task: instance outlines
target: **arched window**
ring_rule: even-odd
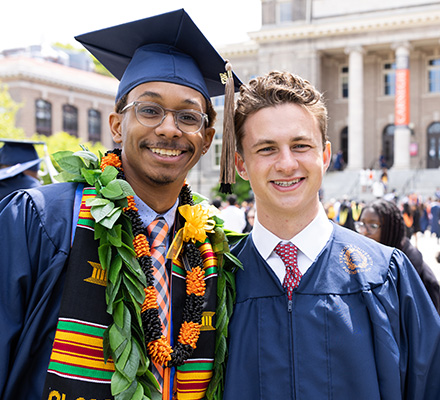
[[[427,133],[427,138],[428,142],[427,149],[428,154],[427,155],[427,168],[440,168],[440,122],[433,122],[428,126]]]
[[[78,136],[78,109],[75,107],[71,105],[65,104],[62,109],[63,109],[63,131],[64,131],[74,136]]]
[[[347,165],[349,156],[348,153],[348,127],[344,127],[341,132],[340,135],[340,149],[342,152],[344,161]]]
[[[37,99],[35,102],[35,109],[36,129],[37,133],[48,136],[52,135],[52,104],[42,99]]]
[[[93,142],[93,143],[97,142],[101,140],[101,113],[97,110],[93,109],[89,109],[88,112],[88,133],[89,141]]]
[[[388,124],[384,129],[382,133],[382,154],[384,157],[388,168],[391,168],[394,162],[394,140],[395,124]]]

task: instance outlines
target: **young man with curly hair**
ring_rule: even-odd
[[[290,73],[274,72],[256,78],[241,87],[235,113],[235,123],[237,143],[236,168],[241,177],[249,181],[255,196],[256,218],[252,232],[232,251],[244,264],[236,276],[237,297],[229,332],[229,351],[224,400],[308,399],[368,400],[373,399],[440,399],[438,372],[440,365],[440,318],[417,276],[416,271],[401,251],[384,246],[329,221],[319,200],[319,190],[331,158],[331,150],[327,135],[327,111],[321,94],[307,81]]]

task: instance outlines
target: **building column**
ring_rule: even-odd
[[[409,128],[410,116],[409,100],[410,96],[409,89],[409,59],[410,49],[408,43],[395,45],[396,64],[395,101],[395,118],[394,122],[395,126],[394,139],[394,163],[393,168],[398,169],[410,169],[410,146],[411,132]]]
[[[349,54],[349,93],[348,116],[348,163],[347,168],[353,170],[364,168],[364,112],[363,89],[363,50],[361,47],[347,48],[345,52]]]

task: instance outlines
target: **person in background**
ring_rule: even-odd
[[[440,242],[440,191],[436,189],[435,195],[433,200],[430,204],[430,212],[431,216],[430,220],[431,230],[431,234],[436,236],[437,240],[437,244],[438,243]]]
[[[224,252],[221,226],[215,227],[221,242],[221,247],[211,233],[215,223],[204,229],[209,213],[192,193],[185,176],[212,144],[216,114],[210,98],[227,93],[225,103],[231,102],[240,82],[186,13],[183,9],[80,35],[76,38],[120,81],[113,111],[108,118],[113,139],[120,147],[109,151],[101,158],[85,150],[73,154],[62,152],[56,159],[69,181],[18,192],[0,202],[0,239],[2,246],[0,261],[0,398],[36,400],[47,399],[202,399],[211,381],[213,394],[222,380],[221,365],[225,349],[216,360],[216,340],[224,339],[224,333],[216,330],[217,306],[232,309],[227,300],[217,303],[217,279],[219,268],[227,268],[229,258],[217,266],[217,252]]]
[[[338,171],[342,171],[344,169],[345,165],[344,159],[343,158],[343,154],[342,150],[339,150],[336,155],[335,154],[333,168]]]
[[[355,220],[353,214],[352,202],[347,198],[349,197],[344,197],[344,199],[339,208],[338,217],[338,221],[339,225],[340,225],[351,230],[354,230],[354,222]]]
[[[366,205],[362,210],[359,221],[355,222],[355,227],[357,232],[387,246],[394,247],[403,251],[412,263],[420,277],[437,311],[440,312],[440,287],[437,279],[431,268],[423,259],[423,255],[416,247],[412,245],[410,240],[405,233],[405,226],[401,211],[394,203],[381,199]]]
[[[242,233],[246,226],[246,220],[245,213],[240,207],[237,202],[237,197],[232,194],[227,197],[227,204],[221,211],[219,216],[224,222],[224,228],[238,233]]]
[[[9,194],[19,189],[26,189],[41,186],[38,174],[41,160],[36,151],[34,145],[39,144],[44,144],[44,142],[26,140],[26,141],[7,139],[0,139],[0,142],[4,142],[3,146],[0,150],[0,200]]]
[[[405,235],[410,239],[412,236],[414,232],[414,215],[413,210],[411,206],[408,202],[404,202],[403,205],[402,211],[401,211],[404,222],[405,230]]]
[[[252,232],[237,244],[232,252],[244,265],[236,274],[236,300],[229,330],[229,356],[227,365],[224,400],[310,399],[367,400],[375,399],[438,400],[440,396],[440,318],[414,268],[400,250],[389,248],[329,221],[319,198],[319,189],[331,159],[331,147],[327,135],[327,111],[321,94],[306,80],[287,72],[272,71],[241,86],[235,112],[236,154],[236,169],[242,178],[249,181],[254,194],[257,215]]]
[[[246,226],[244,230],[243,229],[243,233],[247,233],[251,231],[253,227],[255,219],[256,211],[254,206],[253,205],[245,212],[246,218]]]

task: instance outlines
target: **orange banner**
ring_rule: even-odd
[[[409,69],[396,69],[396,83],[395,106],[395,125],[408,125],[410,120],[409,111]]]

